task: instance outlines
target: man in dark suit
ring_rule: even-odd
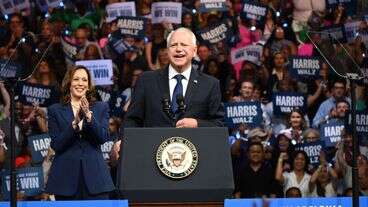
[[[137,83],[132,97],[131,104],[125,117],[124,128],[129,127],[165,127],[174,126],[178,128],[185,128],[208,127],[223,126],[223,114],[219,81],[216,79],[192,68],[191,62],[197,51],[196,41],[196,37],[189,29],[183,28],[179,28],[172,32],[167,38],[168,52],[170,63],[168,67],[160,70],[147,72],[142,75]]]

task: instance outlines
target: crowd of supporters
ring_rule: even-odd
[[[325,55],[313,45],[323,35],[311,31],[323,31],[327,27],[340,26],[353,22],[360,22],[352,41],[333,45],[335,50],[348,52],[356,64],[367,69],[368,20],[364,13],[368,8],[368,2],[364,0],[353,1],[357,5],[337,4],[331,7],[325,0],[255,0],[258,4],[269,8],[262,22],[243,17],[243,0],[226,0],[227,11],[216,11],[200,12],[200,0],[170,1],[182,3],[182,24],[174,24],[167,22],[151,24],[151,4],[156,0],[135,0],[136,15],[147,18],[144,37],[118,36],[126,47],[123,52],[118,52],[110,43],[112,37],[119,29],[116,20],[106,21],[105,5],[126,1],[112,0],[77,0],[64,2],[63,6],[42,11],[35,3],[29,8],[0,16],[0,58],[3,64],[10,60],[21,65],[21,75],[23,80],[16,85],[5,79],[0,83],[0,168],[5,172],[9,169],[10,119],[15,118],[16,152],[16,167],[20,169],[28,167],[42,167],[45,184],[47,180],[47,174],[52,162],[53,151],[50,147],[41,162],[34,162],[29,137],[47,133],[47,106],[58,101],[64,73],[78,61],[85,60],[111,59],[113,64],[112,85],[96,86],[96,93],[101,100],[109,103],[110,109],[109,131],[113,142],[102,147],[108,150],[105,158],[111,168],[111,174],[115,180],[120,144],[119,129],[129,105],[136,81],[143,72],[167,67],[169,62],[167,52],[166,37],[174,28],[187,27],[197,34],[198,42],[197,56],[193,62],[193,67],[220,80],[223,103],[259,102],[262,110],[260,125],[254,126],[244,123],[229,127],[229,147],[231,151],[235,186],[234,197],[241,198],[278,197],[319,197],[350,196],[352,192],[352,127],[347,122],[351,107],[350,82],[336,74],[332,67],[334,63],[325,60]],[[290,58],[295,56],[317,58],[321,63],[318,76],[307,80],[297,79],[289,73]],[[321,131],[324,125],[343,122],[345,127],[337,135],[341,140],[319,149],[317,158],[312,159],[302,146],[324,140]],[[280,92],[304,94],[306,108],[295,107],[288,113],[280,115],[275,113],[273,95]],[[368,140],[364,130],[359,135],[359,187],[361,195],[368,195]],[[211,44],[198,38],[200,31],[225,20],[231,26],[232,36]],[[232,64],[230,52],[251,45],[262,46],[260,61],[242,61]],[[365,78],[356,85],[356,109],[363,114],[368,114],[368,89]],[[29,98],[25,86],[48,90],[49,94],[42,103]],[[48,200],[51,196],[44,193],[31,196],[18,192],[18,200]],[[67,56],[64,41],[79,48],[73,57]],[[10,92],[15,91],[15,112],[12,118],[10,110]],[[365,122],[365,132],[368,132],[368,126]]]

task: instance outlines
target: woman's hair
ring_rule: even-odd
[[[90,43],[92,44],[90,44],[86,47],[84,55],[84,59],[103,59],[103,56],[101,51],[100,50],[99,46],[96,44]],[[91,52],[93,54],[88,54]],[[92,56],[87,56],[87,55],[91,55]]]
[[[211,57],[206,61],[204,69],[204,73],[208,74],[209,75],[213,76],[217,78],[220,78],[221,74],[220,67],[221,69],[221,66],[218,60],[218,59]],[[211,63],[215,63],[217,68],[216,74],[210,74],[209,69],[210,62]]]
[[[54,65],[53,61],[50,59],[48,58],[43,60],[40,62],[44,62],[47,63],[49,70],[48,77],[51,85],[57,85],[56,77],[54,72],[52,68],[49,66]],[[36,69],[33,75],[32,75],[37,82],[40,83],[41,83],[41,73],[39,72],[40,66],[40,64]]]
[[[294,170],[294,162],[296,158],[299,154],[302,154],[305,160],[305,164],[304,169],[305,172],[308,172],[308,169],[310,162],[309,158],[306,152],[301,150],[297,150],[293,152],[292,155],[292,162],[293,162],[291,166],[291,169]]]
[[[168,50],[168,49],[164,47],[163,48],[159,48],[157,54],[155,63],[156,61],[156,64],[155,65],[156,69],[161,69],[167,66],[168,65],[164,65],[161,61],[160,63],[160,53],[164,53],[166,52],[167,54]]]
[[[62,82],[61,91],[62,95],[61,96],[61,103],[63,104],[67,104],[69,103],[71,99],[70,94],[70,88],[72,79],[74,75],[77,70],[83,70],[87,73],[88,79],[88,89],[86,95],[86,97],[89,102],[90,103],[94,103],[96,100],[94,92],[94,86],[92,82],[91,75],[89,71],[86,67],[79,65],[72,68],[67,71]]]
[[[288,118],[290,122],[292,114],[294,113],[298,113],[301,117],[302,121],[301,125],[301,129],[303,130],[307,128],[306,122],[304,116],[304,114],[300,108],[296,107],[294,107],[290,113]]]

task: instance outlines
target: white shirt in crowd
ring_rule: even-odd
[[[311,195],[309,188],[309,184],[311,177],[312,176],[307,173],[304,173],[304,177],[302,179],[298,184],[296,176],[294,172],[294,171],[290,172],[285,172],[283,173],[284,181],[283,187],[284,191],[284,195],[288,189],[292,187],[296,187],[299,188],[302,194],[302,197],[310,197]]]

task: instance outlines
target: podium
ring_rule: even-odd
[[[159,203],[165,206],[221,206],[225,198],[231,198],[234,188],[230,152],[230,147],[227,140],[228,135],[227,128],[202,128],[188,129],[166,128],[126,128],[124,137],[121,148],[121,159],[119,164],[117,186],[123,198],[126,199],[135,206],[155,206]],[[168,166],[174,168],[174,162],[170,163],[177,157],[182,158],[183,162],[189,163],[184,159],[190,159],[192,164],[184,173],[169,173],[166,169]],[[180,148],[188,148],[183,145],[186,144],[192,151],[175,155],[175,150],[180,152]],[[179,140],[182,144],[175,147],[172,143]],[[138,203],[146,203],[146,205],[138,205]],[[187,171],[193,171],[188,175]]]

